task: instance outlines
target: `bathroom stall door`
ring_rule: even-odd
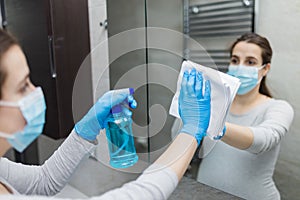
[[[42,86],[47,104],[46,121],[43,134],[55,139],[64,138],[69,134],[74,125],[72,113],[72,93],[74,81],[79,67],[90,51],[89,31],[88,20],[88,7],[87,0],[82,1],[64,0],[9,0],[5,2],[5,8],[7,19],[7,30],[13,33],[18,39],[27,57],[31,72],[31,79],[35,85]],[[32,148],[28,148],[24,153],[20,155],[22,162],[37,164],[38,160],[36,143],[33,143]],[[85,103],[81,105],[82,113],[86,112],[92,104],[92,92],[88,88],[83,95],[85,98]],[[86,71],[86,82],[83,82],[87,87],[92,88],[91,74],[90,69]]]
[[[72,91],[75,78],[79,67],[90,51],[88,16],[88,7],[87,0],[75,2],[72,0],[25,0],[10,0],[6,1],[7,25],[7,30],[13,33],[19,40],[28,60],[31,71],[31,78],[34,83],[41,86],[44,90],[47,106],[47,112],[45,128],[43,133],[48,136],[55,139],[67,137],[74,125],[72,114]],[[87,104],[83,104],[81,107],[86,110],[89,108],[92,103],[91,92],[87,90],[85,97]],[[84,83],[91,85],[91,80]],[[91,79],[88,73],[86,79]]]
[[[81,67],[83,62],[87,59],[89,59],[90,47],[88,0],[75,1],[71,0],[47,0],[47,9],[49,14],[48,19],[48,36],[50,48],[50,56],[52,55],[50,66],[52,79],[54,79],[56,84],[57,101],[59,128],[59,134],[55,133],[50,133],[50,136],[54,138],[60,138],[68,136],[74,125],[72,105],[73,97],[73,88],[78,71]],[[91,71],[90,60],[82,73],[84,73],[84,80],[81,84],[87,89],[81,91],[81,95],[85,100],[75,109],[79,109],[77,115],[78,118],[82,117],[89,109],[93,105]]]

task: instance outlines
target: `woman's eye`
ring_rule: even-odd
[[[252,66],[256,65],[256,62],[254,61],[250,60],[246,63],[250,66]]]
[[[21,93],[25,93],[27,90],[29,86],[29,83],[27,82],[21,87],[20,91]]]
[[[232,63],[230,64],[238,64],[238,60],[234,58],[233,59],[232,58],[230,62]]]

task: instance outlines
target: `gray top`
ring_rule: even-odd
[[[14,195],[0,195],[0,200],[18,200],[37,199],[35,200],[59,199],[60,198],[46,197],[56,194],[64,187],[76,168],[83,158],[94,150],[95,145],[86,141],[80,137],[73,131],[70,135],[53,155],[41,166],[30,166],[10,161],[5,158],[0,158],[0,181],[10,189]],[[139,178],[135,181],[125,184],[121,187],[108,192],[101,196],[91,198],[89,199],[96,200],[104,199],[106,200],[121,199],[128,200],[151,199],[167,199],[178,184],[177,174],[167,167],[152,164],[149,168],[147,168]],[[39,195],[46,195],[44,196],[37,196]]]
[[[1,157],[0,162],[0,181],[8,186],[12,190],[14,194],[22,194],[53,195],[60,191],[66,184],[78,165],[85,156],[94,151],[95,145],[85,140],[80,137],[73,131],[70,135],[58,149],[43,165],[39,166],[31,166],[13,162],[5,158]]]
[[[266,199],[275,200],[280,199],[280,195],[276,187],[272,178],[277,158],[279,153],[281,140],[287,132],[293,119],[294,112],[292,108],[286,101],[271,99],[244,114],[240,115],[228,114],[227,122],[250,127],[254,135],[254,140],[252,145],[246,150],[240,150],[229,145],[221,141],[217,143],[209,155],[202,160],[199,168],[197,180],[202,183],[216,188],[245,199]]]

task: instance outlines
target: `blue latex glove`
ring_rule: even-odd
[[[92,141],[96,140],[96,137],[99,133],[101,129],[105,128],[104,124],[106,120],[109,115],[111,108],[119,104],[128,104],[132,108],[136,108],[137,104],[132,95],[133,93],[133,88],[128,88],[126,89],[114,90],[106,92],[94,105],[88,112],[80,121],[75,124],[75,132],[81,137],[87,140]]]
[[[203,93],[203,78],[201,73],[193,69],[190,73],[187,71],[184,72],[182,80],[180,93],[179,100],[179,114],[183,122],[183,127],[181,131],[182,133],[186,133],[191,135],[195,137],[199,145],[203,137],[206,136],[206,132],[209,125],[210,117],[211,104],[210,89],[210,82],[205,80],[204,96]]]

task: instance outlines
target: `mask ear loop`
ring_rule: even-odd
[[[265,63],[264,65],[263,65],[257,69],[259,70],[263,69],[266,65]]]
[[[12,102],[4,101],[0,101],[0,106],[9,107],[19,108],[19,106],[18,102]],[[9,135],[11,134],[5,133],[0,131],[0,137],[8,139],[15,139],[15,136],[13,135]]]
[[[258,68],[258,72],[259,71],[265,67],[267,65],[265,64],[263,65],[262,66]],[[257,83],[260,83],[262,80],[264,76],[262,76],[258,81]]]
[[[12,135],[6,133],[0,132],[0,137],[8,139],[14,139],[15,137],[16,136]]]
[[[19,107],[19,103],[17,102],[12,102],[4,101],[0,101],[0,106],[11,107]]]

